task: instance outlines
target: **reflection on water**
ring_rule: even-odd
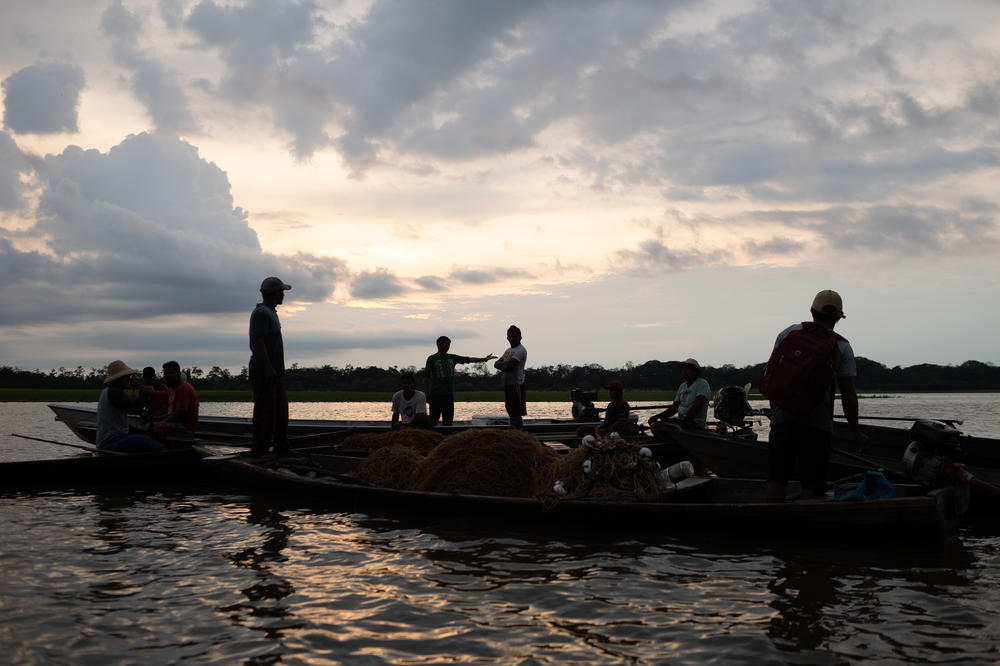
[[[737,538],[726,535],[673,535],[668,524],[641,534],[519,527],[484,529],[476,519],[395,518],[315,508],[294,497],[108,491],[97,494],[56,492],[0,496],[0,641],[7,663],[198,664],[269,663],[529,663],[550,664],[739,663],[998,662],[1000,639],[1000,541],[995,523],[966,528],[960,545],[852,544],[846,535],[832,535],[821,543]],[[66,439],[65,428],[37,405],[7,410],[20,422],[3,424],[3,430]],[[863,402],[867,414],[909,405],[888,400]],[[957,405],[936,399],[939,415],[962,416]],[[310,404],[296,407],[313,419],[331,408]],[[975,414],[988,414],[994,399],[982,397]],[[1,450],[6,459],[39,450]],[[326,413],[331,418],[356,418],[356,413]],[[558,417],[563,404],[543,403]],[[474,414],[491,412],[476,404]]]
[[[4,544],[0,553],[0,637],[28,662],[171,663],[374,662],[597,663],[838,663],[875,660],[928,662],[961,657],[979,664],[996,660],[1000,615],[993,601],[1000,581],[998,538],[968,532],[963,546],[861,546],[837,543],[756,542],[722,534],[690,537],[625,535],[533,528],[478,529],[474,521],[407,521],[311,509],[288,498],[128,493],[97,496],[51,493],[0,498],[5,518]]]

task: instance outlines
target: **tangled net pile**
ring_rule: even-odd
[[[405,446],[426,454],[438,445],[444,437],[439,433],[428,430],[416,428],[399,428],[387,432],[375,434],[356,434],[348,437],[340,444],[340,449],[344,451],[354,451],[371,452],[389,446]]]
[[[589,497],[641,501],[655,501],[659,496],[659,467],[652,459],[640,455],[640,446],[610,436],[586,437],[583,445],[559,457],[552,468],[548,488],[538,488],[536,494],[540,497],[569,499]],[[557,490],[556,482],[562,487]]]
[[[587,438],[588,444],[564,454],[558,454],[531,435],[520,431],[475,429],[458,433],[445,438],[428,452],[410,444],[403,438],[377,445],[355,472],[359,478],[373,485],[392,488],[476,495],[535,498],[551,501],[574,498],[595,497],[642,501],[652,501],[658,498],[658,466],[651,459],[639,455],[639,446],[614,438]],[[388,437],[396,433],[366,437]]]

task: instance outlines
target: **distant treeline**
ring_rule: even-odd
[[[971,360],[956,366],[925,364],[892,368],[859,356],[857,386],[862,391],[963,391],[1000,389],[1000,368],[990,364]],[[565,365],[530,367],[525,371],[528,389],[545,390],[595,389],[604,387],[613,379],[620,379],[627,389],[674,389],[681,380],[677,361],[663,362],[654,360],[638,365],[630,363],[622,368],[607,368],[594,364],[582,366]],[[286,371],[286,384],[289,390],[335,390],[360,392],[393,391],[399,387],[401,373],[408,371],[417,374],[417,387],[423,389],[422,368],[331,366],[304,368],[295,364]],[[61,368],[47,372],[22,370],[14,367],[0,367],[0,388],[101,388],[105,375],[105,368]],[[217,366],[207,370],[195,366],[184,370],[196,389],[245,390],[250,386],[246,367],[238,375]],[[758,384],[765,364],[740,367],[729,365],[703,368],[703,375],[713,388],[730,385]],[[498,374],[488,363],[460,366],[455,378],[455,388],[459,392],[497,390],[499,382]]]

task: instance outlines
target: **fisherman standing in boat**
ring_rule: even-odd
[[[760,385],[761,390],[772,403],[768,455],[767,501],[780,503],[785,500],[787,484],[797,459],[799,465],[803,499],[821,496],[826,492],[827,471],[832,439],[835,384],[839,386],[843,410],[856,442],[863,444],[868,438],[859,430],[858,401],[854,380],[857,373],[855,355],[850,343],[832,330],[839,320],[845,318],[841,296],[831,289],[817,293],[811,306],[812,321],[789,326],[778,335]]]
[[[290,454],[287,433],[289,410],[284,380],[285,371],[281,327],[276,308],[283,303],[285,292],[292,287],[276,277],[268,277],[262,281],[260,288],[262,302],[257,304],[250,317],[249,334],[252,355],[249,362],[249,377],[252,385],[254,402],[253,415],[253,436],[251,454],[257,457],[265,456],[272,447],[276,458]]]
[[[127,453],[157,452],[166,450],[164,446],[144,434],[129,434],[129,414],[138,414],[146,402],[146,398],[141,396],[132,401],[125,392],[128,388],[139,388],[144,394],[151,391],[150,387],[140,386],[133,377],[139,372],[127,366],[121,359],[110,363],[107,368],[107,377],[104,381],[105,387],[99,397],[97,412],[97,426],[96,441],[98,449]]]
[[[457,364],[475,362],[484,362],[497,358],[493,353],[481,358],[467,357],[448,353],[450,348],[451,340],[446,336],[441,336],[436,340],[437,352],[426,359],[424,377],[426,395],[428,399],[429,410],[428,419],[431,426],[436,426],[440,417],[443,426],[449,426],[453,424],[454,414],[454,369]]]
[[[507,339],[511,347],[494,363],[494,367],[501,371],[505,398],[505,408],[508,415],[511,429],[521,429],[523,424],[523,417],[526,413],[525,372],[527,354],[526,349],[521,343],[522,336],[519,328],[515,325],[511,325],[507,331]]]
[[[710,384],[701,376],[701,367],[697,360],[689,358],[680,363],[680,369],[683,380],[676,392],[674,401],[666,410],[649,418],[648,422],[655,433],[661,426],[661,422],[675,415],[679,424],[683,427],[704,429],[706,425],[708,405],[711,395]]]

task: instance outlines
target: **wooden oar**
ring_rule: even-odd
[[[80,449],[95,453],[118,455],[129,455],[122,452],[103,450],[93,447],[84,445],[62,442],[34,437],[11,433],[12,436],[35,441]]]
[[[878,420],[901,421],[937,420],[947,424],[956,424],[960,425],[964,422],[959,419],[944,419],[940,418],[936,419],[927,419],[927,417],[899,417],[877,416],[858,416],[858,420]],[[834,418],[843,419],[847,419],[845,415],[834,414]]]
[[[331,437],[341,435],[352,432],[353,428],[342,429],[342,430],[324,432],[295,436],[289,438],[289,442],[300,442],[313,439],[319,439],[327,437]]]

